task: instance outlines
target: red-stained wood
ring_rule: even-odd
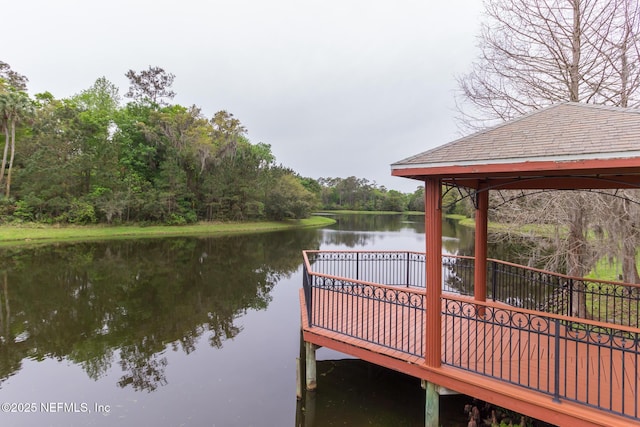
[[[478,188],[478,183],[482,180],[489,184],[489,188],[534,189],[541,189],[545,188],[558,189],[635,188],[640,184],[640,165],[636,156],[632,158],[606,159],[588,159],[572,161],[520,161],[465,165],[433,165],[401,168],[392,170],[392,175],[424,180],[434,176],[438,177],[445,182],[455,182],[460,185],[472,188]]]
[[[382,309],[380,301],[371,300],[358,306],[351,295],[337,295],[315,289],[314,301],[319,302],[313,315],[339,319],[329,326],[339,331],[331,331],[308,324],[304,294],[300,292],[303,335],[305,340],[399,371],[557,425],[612,426],[640,425],[638,414],[640,397],[627,392],[624,401],[622,390],[640,389],[636,354],[608,350],[594,351],[584,343],[563,342],[560,348],[561,392],[569,391],[569,397],[587,401],[593,405],[612,406],[614,410],[624,412],[632,418],[625,418],[581,404],[563,400],[556,402],[549,395],[472,372],[484,372],[508,380],[524,382],[529,388],[553,390],[555,348],[551,339],[538,340],[536,335],[524,330],[506,328],[472,319],[456,318],[441,313],[446,312],[444,303],[439,307],[441,347],[437,357],[459,366],[428,366],[421,354],[421,343],[409,342],[414,335],[410,333],[411,326],[424,324],[423,311],[390,304]],[[447,299],[458,307],[468,306],[473,311],[477,304],[472,300],[447,295]],[[374,337],[382,346],[354,337],[377,330],[382,331]],[[501,304],[484,303],[487,309],[502,308]],[[587,385],[587,377],[582,370],[588,367],[591,371],[589,377],[592,383]],[[637,368],[622,375],[622,365]],[[502,345],[507,342],[519,344],[511,347]],[[549,332],[553,337],[555,331],[551,324]],[[594,384],[595,378],[600,378],[600,384]],[[404,352],[394,348],[407,348]],[[406,353],[415,351],[418,356]]]
[[[485,190],[477,192],[475,226],[475,255],[474,278],[474,295],[476,300],[481,301],[486,301],[487,289],[487,247],[489,194],[488,190]]]
[[[442,277],[442,259],[441,255],[442,239],[441,183],[438,178],[430,177],[425,180],[425,229],[426,251],[425,255],[426,279],[426,313],[425,330],[425,347],[424,351],[425,365],[438,368],[441,363],[440,355],[438,350],[441,346],[441,335],[433,332],[441,330],[441,319],[439,314]]]

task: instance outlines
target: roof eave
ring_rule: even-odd
[[[586,159],[566,161],[525,161],[505,163],[477,164],[454,164],[404,165],[396,164],[392,165],[392,175],[421,180],[431,177],[436,177],[446,181],[454,181],[462,183],[467,186],[475,187],[478,182],[494,180],[509,182],[509,188],[530,188],[524,184],[526,178],[529,183],[532,177],[543,177],[547,180],[553,180],[573,178],[603,178],[618,180],[624,177],[623,181],[629,183],[634,187],[640,186],[640,157],[601,159]],[[540,188],[559,186],[557,180],[553,185],[545,184],[538,180]],[[522,181],[522,186],[518,186],[517,181]],[[574,179],[570,187],[576,186]]]

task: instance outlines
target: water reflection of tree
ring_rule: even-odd
[[[11,323],[10,319],[11,313],[11,308],[8,283],[9,283],[8,275],[6,269],[2,273],[2,285],[0,288],[0,378],[5,378],[16,372],[21,368],[21,364],[26,347],[20,340],[16,341],[14,338],[14,333],[11,328]]]
[[[399,231],[404,228],[414,228],[417,232],[424,233],[424,217],[420,215],[406,215],[402,214],[392,215],[370,215],[366,214],[354,215],[346,214],[344,215],[336,215],[331,217],[337,221],[331,228],[336,230],[359,231]]]
[[[198,339],[204,335],[213,347],[222,347],[225,340],[236,336],[241,330],[233,321],[250,309],[265,309],[271,300],[270,292],[278,281],[297,270],[301,262],[301,250],[319,247],[317,230],[300,231],[205,239],[187,238],[89,243],[5,249],[0,254],[0,261],[5,267],[6,281],[0,296],[3,309],[0,313],[0,376],[2,380],[19,370],[23,358],[69,360],[80,364],[92,379],[100,378],[116,361],[123,371],[119,386],[151,391],[167,382],[164,373],[167,361],[162,355],[167,348],[180,349],[187,354],[195,350]],[[10,310],[7,289],[11,289]]]
[[[128,346],[120,349],[120,365],[125,373],[117,384],[123,388],[130,385],[136,390],[154,391],[160,385],[165,385],[167,381],[164,370],[167,365],[167,361],[166,357],[160,357],[156,352],[141,352],[139,346]]]

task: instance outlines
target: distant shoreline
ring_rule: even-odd
[[[176,226],[160,225],[141,226],[137,225],[121,225],[117,226],[95,225],[72,226],[68,225],[50,225],[35,223],[27,223],[19,225],[8,224],[0,226],[0,247],[31,244],[104,240],[134,238],[149,238],[189,236],[206,237],[241,234],[248,234],[327,226],[336,222],[332,219],[320,216],[314,216],[307,219],[279,221],[227,222],[202,222],[197,224]]]
[[[321,210],[314,212],[314,215],[337,215],[346,214],[369,215],[423,215],[426,213],[419,211],[406,211],[402,212],[396,211],[374,211],[352,210]]]

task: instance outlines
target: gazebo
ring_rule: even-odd
[[[623,295],[632,295],[631,300],[614,299],[612,304],[632,307],[635,323],[613,324],[607,319],[578,320],[566,312],[540,313],[536,307],[510,308],[487,289],[487,284],[499,277],[499,271],[488,271],[487,246],[487,221],[490,190],[574,190],[640,188],[640,110],[572,103],[554,105],[391,164],[392,175],[425,182],[426,247],[424,254],[376,254],[379,260],[398,260],[406,265],[406,290],[397,291],[395,280],[376,275],[363,276],[363,267],[358,266],[361,258],[373,258],[372,254],[305,254],[305,287],[301,295],[304,340],[309,344],[329,346],[421,378],[426,382],[426,425],[438,425],[438,392],[443,387],[474,396],[553,423],[589,425],[640,425],[639,360],[638,288],[627,284]],[[475,255],[470,259],[442,260],[442,187],[459,187],[473,198],[475,209]],[[356,319],[354,314],[363,312],[357,302],[349,305],[352,298],[371,299],[401,307],[404,318],[413,316],[413,327],[396,322],[384,327],[388,334],[408,335],[419,325],[425,341],[402,348],[368,337],[368,332],[341,331],[339,326],[318,320],[318,305],[324,304],[322,314],[336,310],[340,325],[350,322],[375,325],[375,321]],[[447,262],[459,266],[464,262],[471,262],[473,291],[468,297],[449,296],[443,292],[443,271],[447,271]],[[578,278],[531,270],[522,274],[523,281],[544,276],[536,285],[554,283],[555,289],[544,295],[559,295]],[[337,262],[354,264],[355,274],[337,274],[328,264]],[[581,360],[599,373],[591,379],[569,360]],[[409,266],[415,264],[425,269],[424,279],[414,279]],[[473,349],[449,343],[458,340],[483,342]],[[597,287],[604,290],[623,288],[623,284],[606,283]],[[403,359],[410,364],[405,367],[394,359]],[[338,299],[342,308],[334,308]],[[345,282],[352,286],[345,292]]]
[[[463,187],[472,190],[476,198],[475,259],[475,298],[480,301],[486,301],[487,216],[489,191],[505,189],[537,189],[558,190],[640,188],[640,110],[615,108],[575,103],[564,103],[549,107],[392,164],[392,175],[425,181],[425,204],[427,271],[427,294],[429,303],[437,304],[441,289],[437,284],[441,283],[441,189],[443,185]],[[435,310],[428,310],[428,327],[437,328],[439,324],[438,306],[434,305]],[[434,351],[426,357],[428,364],[438,365],[439,355]],[[441,347],[434,340],[432,349]]]

